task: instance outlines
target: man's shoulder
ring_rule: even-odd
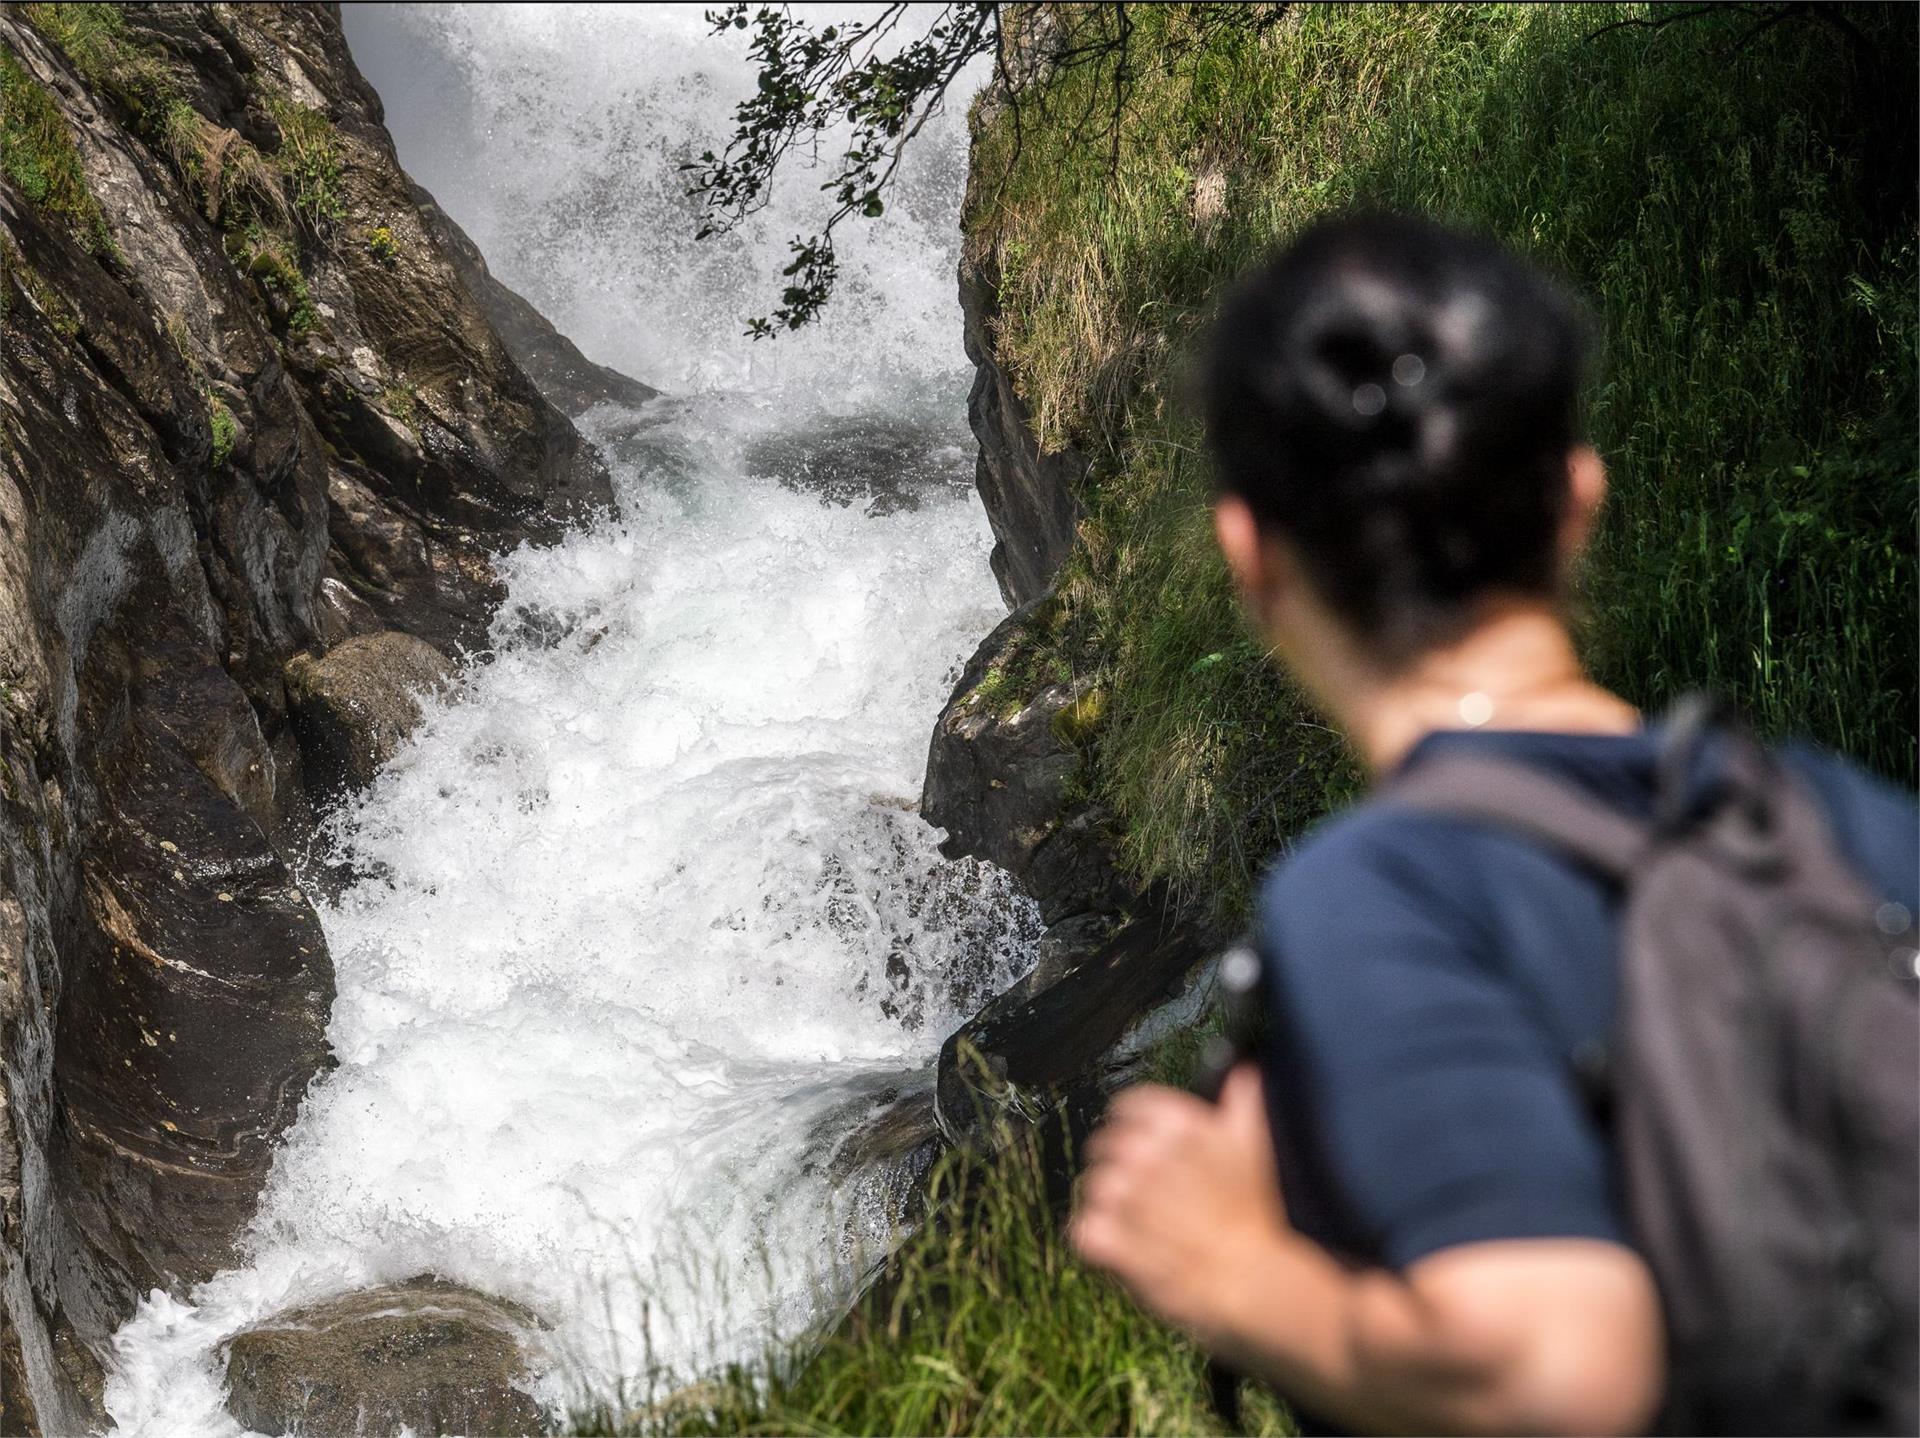
[[[1798,741],[1783,745],[1780,751],[1790,769],[1818,795],[1842,850],[1882,896],[1913,908],[1920,905],[1920,810],[1913,795],[1840,755],[1806,742]]]
[[[1408,903],[1429,906],[1460,898],[1460,885],[1486,847],[1510,844],[1509,837],[1479,822],[1396,803],[1390,793],[1366,799],[1322,821],[1272,864],[1259,889],[1257,910],[1262,929],[1275,934],[1308,922],[1326,923],[1368,905]]]

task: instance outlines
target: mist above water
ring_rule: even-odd
[[[828,1314],[888,1217],[871,1192],[835,1185],[826,1156],[881,1092],[923,1073],[946,1033],[1031,962],[1037,920],[994,870],[945,860],[915,809],[931,726],[961,661],[1003,610],[985,561],[991,537],[972,491],[953,265],[964,146],[957,115],[929,133],[896,211],[842,246],[842,289],[819,329],[758,347],[740,336],[744,316],[770,308],[788,237],[813,228],[818,182],[802,175],[738,236],[697,244],[678,162],[718,142],[748,75],[738,41],[709,39],[697,7],[353,7],[345,13],[356,56],[384,97],[402,161],[481,246],[493,268],[598,359],[671,392],[639,413],[603,407],[581,423],[613,462],[620,513],[554,549],[511,556],[492,645],[365,798],[336,817],[330,857],[359,876],[322,914],[339,980],[330,1036],[340,1067],[315,1086],[276,1164],[247,1244],[247,1264],[180,1296],[154,1295],[121,1333],[106,1402],[124,1434],[226,1433],[219,1343],[287,1305],[430,1271],[530,1306],[553,1323],[545,1398],[569,1402],[634,1383],[650,1361],[686,1375]]]
[[[806,390],[835,406],[942,382],[948,396],[965,381],[953,271],[966,160],[963,92],[909,149],[882,222],[849,221],[835,234],[842,267],[839,289],[818,324],[769,344],[744,339],[745,320],[776,306],[790,239],[817,231],[826,211],[822,170],[787,174],[768,205],[728,239],[697,241],[702,215],[679,166],[724,143],[736,103],[754,90],[745,32],[711,35],[702,4],[401,6],[346,6],[345,23],[356,57],[383,97],[404,166],[455,214],[498,273],[595,359],[670,391],[769,383]],[[818,23],[878,12],[878,5],[828,4],[791,7]]]

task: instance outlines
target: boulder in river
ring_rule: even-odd
[[[388,1435],[409,1427],[416,1435],[521,1435],[547,1432],[545,1413],[530,1393],[529,1339],[541,1326],[535,1315],[513,1304],[426,1274],[404,1282],[360,1291],[282,1312],[235,1335],[227,1344],[229,1410],[238,1421],[258,1433],[333,1438]]]
[[[298,655],[287,665],[287,690],[309,786],[322,793],[365,788],[421,720],[421,696],[442,691],[453,681],[453,666],[441,652],[423,640],[398,630],[352,637],[321,656]]]

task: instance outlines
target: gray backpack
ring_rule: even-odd
[[[1761,745],[1709,722],[1710,705],[1690,700],[1669,724],[1654,821],[1637,820],[1525,764],[1469,756],[1432,758],[1391,788],[1397,802],[1505,825],[1557,849],[1616,887],[1623,906],[1618,1028],[1607,1051],[1567,1056],[1614,1142],[1623,1209],[1663,1295],[1670,1347],[1669,1390],[1661,1427],[1670,1432],[1914,1434],[1920,1422],[1920,995],[1913,915],[1876,899],[1840,853],[1821,804]],[[1693,778],[1703,745],[1711,745],[1716,781],[1695,808]]]

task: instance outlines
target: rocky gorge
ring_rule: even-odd
[[[181,1294],[232,1265],[281,1142],[314,1083],[339,1060],[328,1040],[337,980],[315,888],[345,879],[312,860],[317,822],[396,754],[428,698],[489,661],[503,554],[554,544],[616,506],[607,460],[570,417],[602,404],[646,412],[652,388],[587,360],[535,308],[493,277],[478,247],[401,168],[377,96],[349,55],[337,6],[31,6],[0,12],[0,76],[6,103],[0,493],[0,1235],[5,1257],[0,1426],[9,1433],[99,1432],[114,1335],[152,1290]],[[1077,794],[1078,746],[1102,696],[1068,677],[1020,672],[1021,635],[1073,541],[1081,458],[1043,452],[993,347],[993,276],[968,267],[961,276],[979,493],[994,533],[993,572],[1012,611],[966,664],[934,730],[919,811],[946,834],[944,851],[1009,873],[1047,926],[1030,968],[947,1036],[935,1067],[874,1123],[887,1161],[920,1163],[930,1143],[965,1140],[993,1115],[1041,1117],[1061,1098],[1083,1119],[1161,1022],[1180,1019],[1210,935],[1122,877],[1103,812]],[[542,1321],[519,1306],[425,1274],[255,1326],[226,1348],[233,1416],[258,1431],[354,1431],[356,1423],[476,1432],[528,1423],[522,1336]],[[360,1335],[288,1350],[285,1332]],[[340,1375],[369,1353],[384,1382]]]

